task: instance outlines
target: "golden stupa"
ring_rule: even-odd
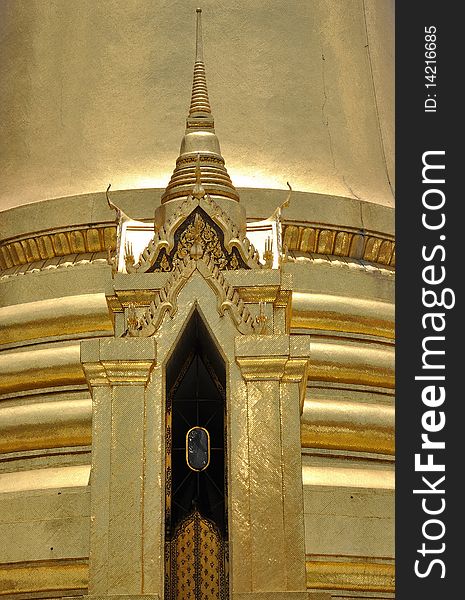
[[[37,3],[10,0],[1,5],[0,84],[4,102],[0,232],[0,512],[0,597],[19,600],[84,597],[119,600],[269,600],[390,599],[394,597],[394,284],[392,77],[393,3],[384,0],[291,2],[205,2],[208,91],[199,8],[196,13],[196,44],[191,101],[180,149],[176,155],[187,97],[195,5],[190,2],[47,0]]]

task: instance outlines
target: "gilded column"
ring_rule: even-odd
[[[276,334],[259,336],[243,336],[236,339],[236,359],[246,384],[247,404],[246,423],[249,447],[248,466],[249,474],[250,538],[252,542],[250,589],[238,591],[234,589],[235,574],[233,573],[233,590],[235,600],[249,598],[251,594],[270,599],[285,597],[306,598],[305,561],[302,477],[300,437],[300,410],[302,395],[302,383],[306,380],[307,358],[309,353],[308,340],[294,339],[289,335]]]
[[[92,434],[91,515],[89,574],[89,596],[93,597],[158,598],[160,590],[156,577],[145,581],[147,572],[146,555],[147,538],[156,536],[157,528],[152,528],[145,505],[146,487],[151,487],[151,501],[155,506],[161,495],[159,478],[153,475],[146,477],[146,452],[157,425],[151,406],[150,380],[156,357],[155,339],[151,338],[135,339],[91,339],[81,343],[81,360],[92,395],[93,405]],[[147,414],[152,414],[151,422],[147,424]],[[151,557],[150,564],[156,568]]]

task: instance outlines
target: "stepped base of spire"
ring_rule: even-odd
[[[197,157],[199,157],[200,175],[201,182],[207,193],[218,198],[226,198],[238,202],[240,197],[233,185],[225,167],[224,159],[219,154],[211,152],[199,153],[193,153],[187,154],[183,154],[177,159],[175,168],[170,181],[161,199],[162,204],[178,198],[187,198],[192,191],[193,186],[196,182],[196,171]]]
[[[197,9],[196,38],[196,59],[194,65],[194,71],[191,103],[186,123],[186,129],[181,143],[180,152],[170,181],[161,198],[162,205],[175,202],[179,199],[185,199],[191,195],[197,198],[194,186],[200,187],[209,195],[219,201],[239,202],[239,196],[231,181],[226,169],[224,160],[221,154],[219,141],[215,133],[214,120],[209,103],[203,56],[201,28],[201,9]]]

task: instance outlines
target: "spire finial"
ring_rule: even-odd
[[[201,117],[205,118],[206,115],[211,115],[211,110],[209,102],[206,80],[203,53],[202,28],[201,19],[202,9],[196,8],[196,52],[194,68],[192,95],[189,113],[189,117]]]
[[[196,62],[203,62],[203,51],[202,30],[201,17],[202,9],[197,7],[196,11],[197,15],[196,24]]]

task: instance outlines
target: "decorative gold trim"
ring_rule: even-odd
[[[53,230],[41,232],[33,236],[7,240],[0,244],[0,273],[19,266],[36,264],[38,271],[45,267],[44,262],[55,258],[69,256],[75,263],[81,255],[89,257],[96,253],[101,253],[106,256],[116,250],[117,227],[113,224],[96,224],[92,226],[78,226],[74,229],[69,229],[57,231]],[[393,237],[381,233],[367,232],[364,236],[348,227],[324,226],[316,224],[300,225],[283,222],[283,244],[290,252],[297,251],[307,255],[312,253],[357,259],[389,267],[395,268],[395,241]],[[214,190],[208,192],[214,195]],[[220,195],[225,195],[223,190]]]
[[[111,332],[113,328],[107,310],[103,294],[84,294],[75,296],[39,301],[0,308],[0,344],[16,343],[27,340],[92,332]],[[324,294],[293,292],[292,299],[291,328],[312,329],[359,333],[394,339],[394,305],[390,303]],[[137,302],[134,302],[134,291],[127,292],[119,291],[118,298],[107,297],[107,301],[113,313],[123,310],[124,304],[132,301],[135,305],[148,306],[154,297],[155,291],[137,290]],[[261,301],[274,302],[279,291],[279,285],[239,287],[237,291],[245,303]]]
[[[374,592],[386,592],[393,593],[395,590],[395,568],[393,564],[378,563],[370,562],[344,562],[316,561],[306,560],[306,566],[307,588],[312,589],[340,590]]]
[[[333,381],[388,388],[393,388],[395,380],[394,369],[394,349],[390,346],[361,340],[348,341],[343,338],[335,340],[313,336],[308,349],[308,379],[316,381]],[[4,353],[0,367],[0,388],[3,393],[39,388],[43,388],[86,383],[79,357],[79,344],[57,344],[56,347],[18,352]],[[253,333],[255,321],[241,300],[233,294],[231,300],[225,304],[219,300],[220,310],[224,312],[228,307],[234,319],[239,320],[236,325],[241,333]],[[155,324],[161,322],[160,309],[169,310],[169,304],[158,305],[158,309],[154,310],[155,302],[149,312],[142,317],[143,328],[136,337],[151,336],[155,330]],[[107,370],[97,364],[92,375],[88,366],[88,377],[95,379],[94,385],[108,384]],[[244,357],[244,367],[247,361],[251,375],[256,372],[256,378],[262,369],[260,359]],[[118,366],[112,375],[112,366],[108,363],[108,376],[117,379]],[[283,373],[285,361],[277,369],[276,376]],[[267,343],[268,336],[260,336],[255,339],[254,345],[262,338]],[[96,361],[88,360],[91,364]]]
[[[155,361],[118,360],[112,361],[105,360],[97,363],[83,363],[83,367],[89,387],[113,385],[137,385],[146,384]]]
[[[244,302],[249,303],[263,302],[266,303],[273,303],[277,300],[280,289],[280,284],[274,285],[260,285],[243,286],[237,287],[237,290]],[[228,279],[230,278],[228,273],[227,275]]]
[[[138,343],[134,340],[117,338],[109,339],[104,338],[100,339],[92,339],[81,342],[80,347],[80,361],[90,388],[98,386],[121,385],[125,386],[134,385],[146,385],[149,380],[152,370],[156,363],[156,346],[154,338],[148,339],[143,342]]]
[[[354,258],[388,266],[395,267],[395,242],[393,238],[372,232],[361,233],[353,230],[317,225],[296,225],[289,223],[283,223],[283,247],[287,247],[288,251],[299,251],[307,254],[312,253]]]
[[[242,239],[238,228],[223,209],[204,191],[202,184],[198,181],[187,198],[176,211],[154,234],[152,239],[142,253],[137,264],[127,265],[128,272],[173,271],[188,257],[196,259],[207,253],[215,259],[216,266],[221,269],[230,269],[245,268],[254,269],[262,267],[258,253],[247,238]],[[180,236],[178,232],[187,221],[187,227]]]
[[[298,354],[294,354],[295,360],[308,359],[308,381],[323,381],[354,384],[387,388],[393,388],[395,380],[394,365],[394,349],[391,345],[381,344],[363,340],[334,339],[322,336],[315,336],[311,338],[304,336],[291,336],[291,341],[295,338],[303,338],[303,345]],[[236,360],[243,370],[243,376],[250,379],[278,379],[283,376],[289,350],[285,348],[285,335],[281,336],[262,336],[251,340],[249,336],[236,339]]]
[[[323,381],[345,383],[394,389],[395,381],[395,358],[394,347],[391,345],[362,340],[348,340],[344,338],[332,339],[328,337],[315,335],[311,338],[309,353],[309,368],[308,379],[314,381]]]
[[[132,328],[127,330],[127,335],[131,337],[149,337],[157,331],[166,312],[172,317],[177,313],[177,296],[197,268],[218,297],[218,311],[221,316],[228,310],[235,325],[239,332],[244,334],[259,333],[263,332],[263,324],[261,316],[253,318],[239,294],[232,286],[228,284],[222,272],[218,269],[212,256],[206,253],[198,260],[186,256],[183,262],[177,265],[163,288],[155,292],[155,297],[143,314],[137,320],[137,324]]]
[[[88,583],[88,565],[86,559],[79,559],[75,561],[46,561],[34,563],[18,563],[0,566],[0,595],[52,591],[86,590]],[[307,589],[328,590],[332,589],[336,590],[386,592],[393,593],[395,589],[395,567],[391,564],[360,562],[306,561],[307,583]]]
[[[210,195],[217,196],[227,198],[232,200],[239,201],[239,197],[237,193],[228,190],[228,187],[219,187],[217,182],[215,181],[216,187],[208,186],[208,191]],[[192,180],[188,179],[185,183],[185,189],[181,188],[176,189],[174,192],[163,194],[163,200],[166,204],[166,202],[187,196],[189,192],[189,188],[192,184]],[[218,177],[220,178],[222,169],[218,169]],[[213,162],[211,159],[207,162]],[[223,171],[226,171],[225,166]],[[219,163],[221,161],[215,161]],[[194,162],[192,160],[192,165]],[[232,182],[230,185],[232,186]]]
[[[101,252],[93,253],[68,255],[17,266],[2,272],[0,270],[0,281],[27,274],[28,275],[39,272],[43,272],[52,271],[56,269],[60,270],[81,265],[105,265],[109,264],[108,254]]]
[[[116,225],[96,224],[92,226],[81,226],[74,229],[68,229],[60,231],[50,230],[30,237],[13,240],[7,240],[0,245],[0,272],[21,265],[70,255],[114,251],[116,247]]]
[[[285,371],[285,367],[288,360],[286,356],[258,356],[254,357],[237,357],[236,360],[241,370],[242,375],[246,381],[279,380],[283,377]]]

